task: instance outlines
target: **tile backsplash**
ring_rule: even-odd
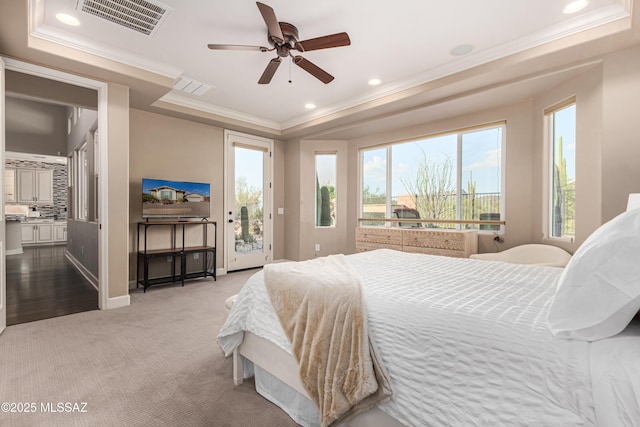
[[[32,169],[53,169],[53,204],[49,205],[34,204],[29,207],[34,208],[40,213],[40,218],[46,218],[65,219],[67,216],[67,164],[52,163],[18,159],[5,159],[5,166],[8,167]]]

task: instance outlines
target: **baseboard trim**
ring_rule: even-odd
[[[22,254],[24,253],[22,248],[20,248],[16,249],[6,250],[5,255],[13,255]]]
[[[97,291],[99,291],[99,282],[97,277],[96,277],[87,269],[67,250],[65,250],[65,255],[69,260]]]
[[[219,276],[223,276],[227,274],[227,270],[224,268],[217,268],[216,271],[216,277]]]
[[[107,302],[107,306],[106,309],[115,309],[128,306],[130,305],[130,296],[128,295],[124,295],[118,297],[108,298]]]

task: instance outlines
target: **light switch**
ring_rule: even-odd
[[[278,207],[278,213],[279,215],[283,215],[284,213],[284,208],[280,207],[279,209]]]

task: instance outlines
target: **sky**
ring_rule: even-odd
[[[318,182],[320,186],[327,185],[336,187],[336,154],[316,154],[316,170],[318,178]]]
[[[204,196],[210,196],[210,183],[204,183],[182,182],[166,180],[151,179],[143,178],[143,193],[149,193],[151,189],[162,186],[167,186],[171,187],[175,189],[184,190],[188,193],[196,193],[200,194]]]
[[[500,172],[501,152],[500,147],[501,131],[499,127],[493,129],[463,134],[462,143],[462,188],[466,190],[470,175],[469,171],[473,170],[473,180],[476,184],[476,192],[483,193],[500,192]],[[423,161],[423,154],[427,162],[434,162],[441,163],[449,159],[453,168],[453,186],[456,186],[455,175],[457,156],[457,134],[434,137],[405,143],[396,144],[392,146],[392,196],[409,193],[404,183],[413,179]],[[381,192],[385,192],[386,170],[386,148],[363,151],[364,182],[373,192],[378,188]]]
[[[236,177],[244,176],[246,178],[248,187],[252,188],[263,189],[263,158],[264,152],[260,150],[252,150],[239,147],[235,147],[235,173]]]
[[[502,128],[491,128],[464,133],[462,137],[462,169],[461,186],[465,192],[471,176],[476,185],[476,193],[492,193],[501,192],[501,181],[500,166],[503,153],[500,146]],[[457,156],[457,135],[453,134],[423,139],[411,142],[394,144],[391,149],[392,161],[392,196],[409,193],[404,183],[414,177],[423,158],[423,152],[428,162],[441,162],[449,157],[455,168]],[[570,179],[575,177],[576,125],[575,119],[576,106],[573,105],[556,113],[556,135],[563,137],[563,154],[567,161],[567,173]],[[363,151],[364,185],[369,187],[372,192],[385,193],[387,147]],[[506,148],[511,142],[516,145],[517,141],[509,141],[508,134],[505,140]]]
[[[576,105],[574,104],[555,113],[555,118],[556,136],[558,137],[562,136],[563,144],[563,155],[567,162],[567,175],[569,179],[575,179],[575,163],[576,141]]]

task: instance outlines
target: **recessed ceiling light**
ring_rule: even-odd
[[[588,1],[586,0],[576,0],[567,4],[563,9],[563,13],[568,14],[576,13],[577,12],[583,9],[588,5]]]
[[[474,48],[475,47],[469,44],[463,44],[451,49],[450,54],[454,56],[462,56],[468,54],[473,51]]]
[[[57,13],[56,17],[59,21],[67,25],[76,26],[80,25],[80,23],[78,19],[70,15],[62,13]]]
[[[306,105],[305,103],[305,108],[311,110],[311,109],[315,109],[316,107],[316,105],[312,103],[307,103]]]
[[[368,80],[368,84],[372,86],[376,86],[380,84],[381,84],[381,80],[376,78],[375,78]]]

